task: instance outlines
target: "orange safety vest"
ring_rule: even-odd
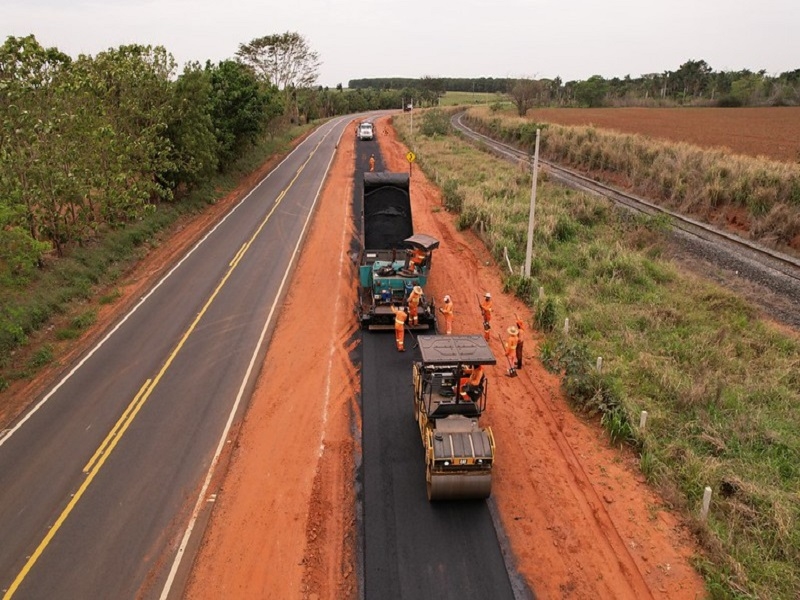
[[[491,320],[492,306],[492,299],[485,299],[480,302],[480,307],[483,313],[483,319],[487,322]]]

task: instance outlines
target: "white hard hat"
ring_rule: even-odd
[[[449,295],[445,295],[444,300],[444,302],[450,302],[450,297]]]
[[[491,294],[488,292],[486,292],[485,295],[486,298],[491,298]]]

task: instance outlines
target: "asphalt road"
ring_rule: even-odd
[[[200,496],[210,468],[223,445],[231,421],[241,412],[250,393],[285,287],[285,282],[347,119],[327,123],[313,133],[163,278],[97,347],[93,349],[34,407],[0,436],[0,588],[5,599],[159,598],[186,540],[185,532],[196,508],[206,501]]]
[[[362,376],[362,518],[364,599],[368,600],[433,598],[467,600],[472,599],[514,599],[515,595],[486,500],[429,503],[426,494],[424,452],[418,427],[413,416],[412,361],[419,358],[419,350],[410,350],[415,341],[407,334],[406,341],[408,351],[399,354],[395,348],[393,331],[383,332],[363,331],[361,344]],[[362,198],[359,177],[371,152],[377,157],[376,171],[384,169],[376,142],[358,142],[356,157],[356,184],[354,188],[354,215],[360,215]]]

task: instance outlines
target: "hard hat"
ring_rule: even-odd
[[[487,298],[491,298],[491,294],[488,292],[486,292],[485,297]]]
[[[447,294],[444,298],[444,302],[450,302],[450,296],[448,295]]]
[[[418,295],[422,295],[423,291],[421,287],[418,285],[417,285],[413,287],[413,292]]]
[[[510,335],[516,335],[519,333],[517,327],[516,327],[512,325],[507,330]]]

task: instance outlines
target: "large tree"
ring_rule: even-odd
[[[529,109],[533,107],[542,94],[546,91],[546,86],[543,82],[531,79],[517,79],[511,87],[508,93],[515,105],[519,116],[524,117]]]
[[[241,62],[252,68],[259,80],[275,86],[284,93],[285,107],[297,116],[299,111],[297,103],[297,90],[312,88],[316,83],[321,62],[318,53],[312,50],[304,37],[297,32],[286,32],[254,39],[248,43],[240,45],[236,55]]]

